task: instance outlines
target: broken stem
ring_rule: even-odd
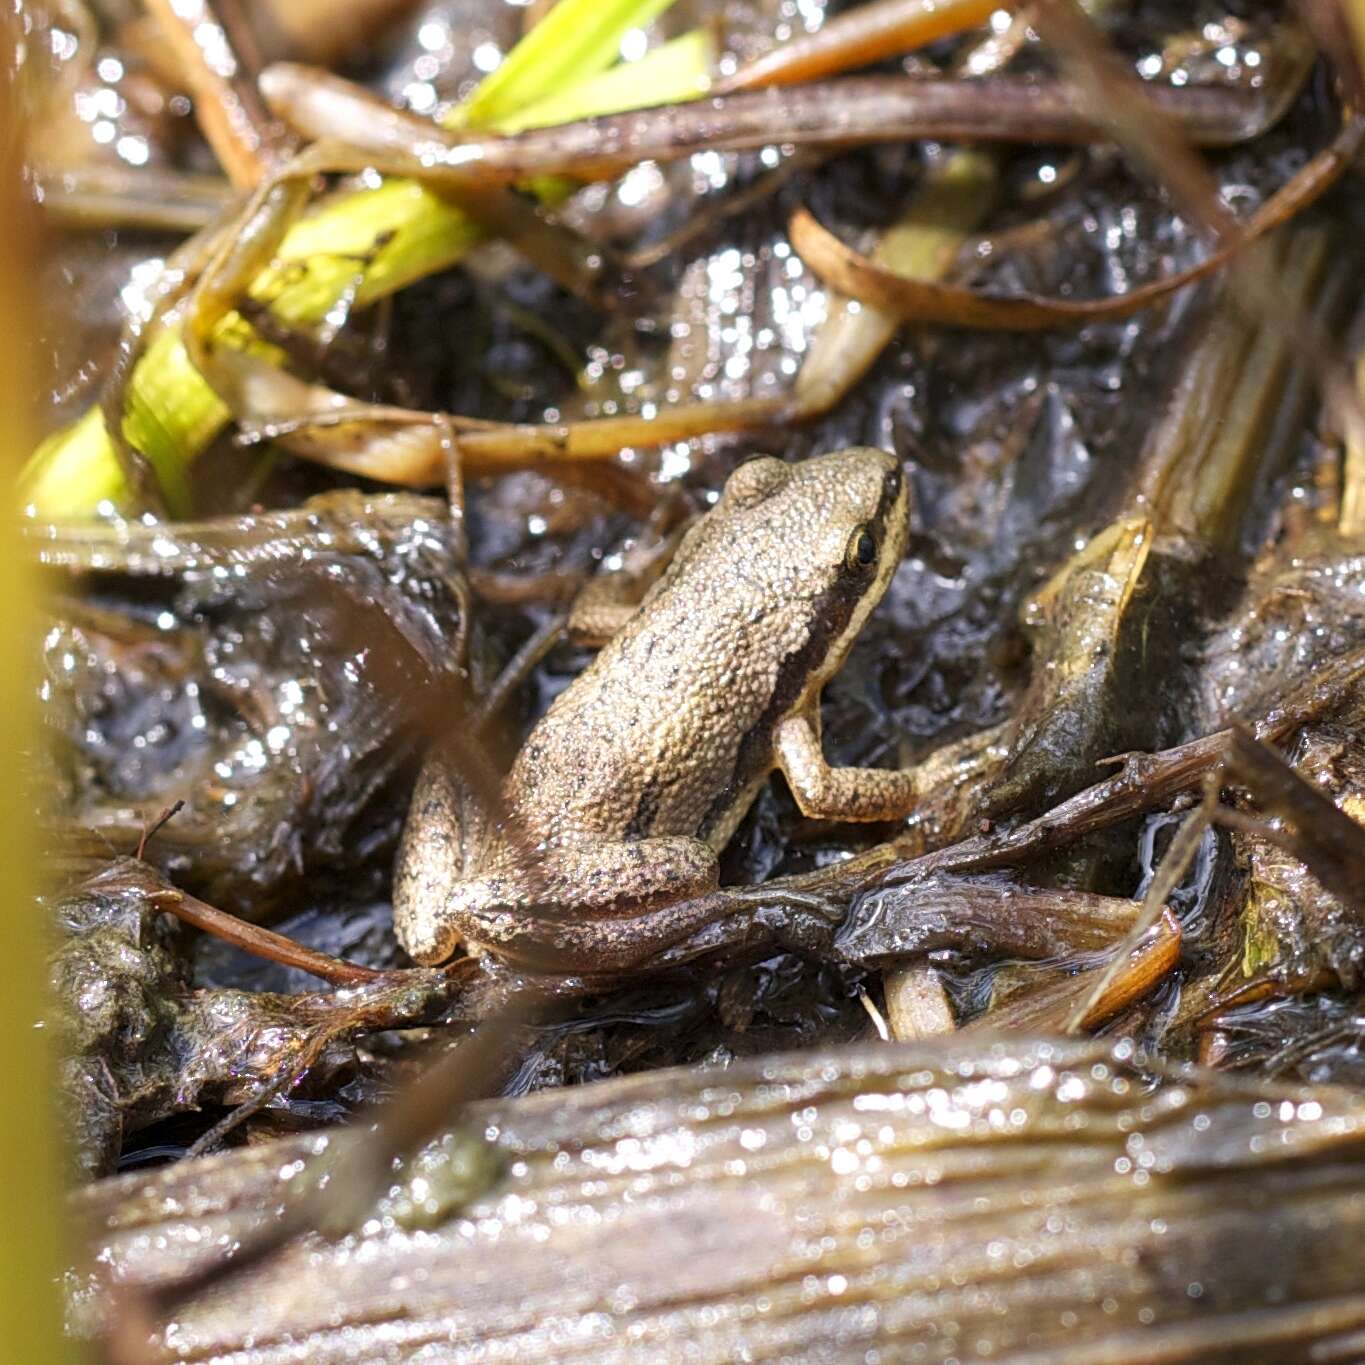
[[[234,915],[216,908],[178,889],[166,888],[151,892],[149,899],[157,909],[173,914],[179,919],[261,958],[307,972],[339,987],[355,986],[383,979],[391,974],[341,959],[308,947],[286,936],[247,922]]]

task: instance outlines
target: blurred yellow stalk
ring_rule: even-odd
[[[0,756],[7,779],[0,787],[0,902],[5,909],[4,952],[0,959],[0,1074],[5,1080],[0,1112],[0,1219],[0,1357],[29,1365],[75,1360],[76,1354],[62,1336],[58,1284],[65,1248],[65,1205],[60,1175],[61,1147],[55,1108],[55,1071],[46,1033],[36,1026],[44,1011],[45,955],[41,923],[33,902],[30,786],[19,776],[37,732],[29,663],[33,655],[31,584],[23,570],[15,519],[9,517],[0,536],[0,595],[6,603],[0,638]],[[33,312],[28,291],[33,277],[37,222],[20,185],[20,152],[10,75],[14,69],[14,15],[0,15],[0,447],[12,478],[32,439],[26,418],[34,389],[31,373]]]

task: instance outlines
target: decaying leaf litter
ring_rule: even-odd
[[[34,19],[75,40],[55,79],[121,111],[151,173],[177,178],[201,235],[182,244],[148,215],[78,195],[100,172],[139,198],[134,158],[44,145],[39,183],[120,227],[111,250],[123,261],[171,258],[116,279],[138,321],[107,351],[111,310],[69,299],[86,316],[53,321],[53,433],[23,476],[33,557],[48,567],[42,693],[54,972],[80,1169],[86,1176],[178,1158],[169,1189],[223,1212],[215,1233],[241,1243],[223,1293],[251,1294],[252,1265],[329,1208],[299,1138],[292,1213],[272,1235],[232,1181],[251,1180],[250,1152],[201,1165],[198,1154],[335,1124],[388,1098],[374,1151],[356,1156],[328,1234],[384,1251],[413,1210],[369,1216],[389,1157],[412,1151],[452,1120],[458,1102],[703,1062],[706,1099],[674,1122],[697,1142],[732,1074],[742,1098],[773,1063],[737,1060],[954,1025],[967,1036],[914,1051],[959,1078],[941,1092],[970,1135],[957,1159],[991,1175],[1006,1150],[973,1092],[971,1055],[1006,1076],[1040,1075],[1039,1044],[996,1044],[989,1034],[1102,1030],[1157,1104],[1197,1083],[1212,1113],[1270,1105],[1289,1144],[1328,1156],[1280,1172],[1248,1201],[1318,1180],[1340,1193],[1325,1234],[1280,1280],[1230,1254],[1232,1232],[1194,1221],[1157,1276],[1126,1282],[1125,1325],[1086,1320],[1119,1359],[1275,1351],[1334,1336],[1348,1356],[1360,1277],[1323,1275],[1361,1197],[1351,1087],[1359,1085],[1359,493],[1365,473],[1351,376],[1360,202],[1350,29],[1323,20],[1326,6],[1295,15],[1106,6],[1102,39],[1155,90],[1158,107],[1087,108],[1078,66],[1095,55],[1056,3],[1015,19],[967,3],[928,14],[887,0],[840,13],[740,6],[717,34],[704,4],[674,6],[647,29],[623,7],[589,100],[564,94],[539,131],[516,100],[516,61],[468,97],[523,17],[513,6],[425,5],[385,29],[381,54],[325,80],[296,47],[245,124],[204,111],[232,94],[138,56],[137,35],[106,23],[96,40],[58,6]],[[914,537],[892,589],[825,699],[832,760],[917,765],[926,801],[904,830],[816,826],[773,783],[742,826],[724,861],[724,890],[697,903],[687,935],[568,973],[561,924],[532,922],[505,958],[415,971],[392,943],[386,903],[389,869],[418,755],[432,743],[489,793],[529,723],[586,656],[560,637],[580,588],[645,552],[706,506],[749,452],[792,458],[862,442],[896,450],[915,480]],[[872,1254],[852,1278],[860,1308],[784,1309],[787,1348],[890,1342],[940,1332],[956,1308]],[[502,1337],[513,1357],[545,1349],[499,1310],[436,1321],[415,1297],[400,1301],[384,1358],[407,1359],[427,1342]],[[225,1261],[118,1253],[141,1306],[170,1314],[221,1275]],[[742,1322],[747,1273],[779,1285],[851,1277],[814,1243],[806,1259],[722,1258],[715,1301]],[[657,1104],[640,1085],[568,1105],[553,1142],[627,1154],[611,1104]],[[172,132],[133,124],[155,80],[195,92],[203,125],[232,190],[183,124]],[[801,1196],[837,1219],[843,1176],[881,1171],[855,1137],[839,1138],[818,1106],[812,1147],[851,1142],[847,1171],[827,1157]],[[1157,1197],[1184,1162],[1242,1181],[1249,1127],[1202,1154],[1199,1123],[1173,1166],[1146,1170]],[[517,1143],[488,1144],[454,1200],[494,1198]],[[1067,1226],[1061,1255],[1118,1256],[1127,1223]],[[1142,174],[1166,136],[1216,147],[1166,184]],[[202,1325],[156,1348],[277,1358]],[[1054,1321],[981,1329],[1002,1350],[1047,1352]],[[639,1302],[613,1309],[639,1342],[690,1329]],[[735,1247],[734,1223],[699,1178],[684,1186],[719,1246]],[[133,1184],[101,1186],[85,1202],[148,1227]],[[1074,1098],[1046,1086],[1043,1108],[1020,1111],[1025,1133],[1059,1119]],[[1051,1284],[1058,1323],[1095,1283],[1078,1271]],[[1217,1328],[1200,1337],[1178,1305],[1214,1293]],[[595,1359],[594,1296],[562,1310]],[[106,339],[77,376],[62,326]],[[873,1177],[871,1204],[917,1222],[926,1215]],[[302,1333],[328,1359],[324,1323],[289,1316],[268,1331]],[[89,239],[64,239],[51,268],[74,281]],[[657,64],[643,98],[616,52]],[[445,487],[446,498],[383,489],[383,479]],[[903,1064],[850,1060],[850,1084]],[[1197,290],[1185,284],[1211,255],[1223,268]],[[1170,1068],[1198,1060],[1251,1080]],[[228,40],[241,42],[237,6],[222,6]],[[693,105],[699,69],[721,94]]]

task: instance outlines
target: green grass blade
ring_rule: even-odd
[[[601,73],[618,59],[622,37],[631,29],[645,26],[666,9],[672,0],[562,0],[517,44],[498,68],[487,76],[451,121],[492,127],[532,104]]]
[[[510,133],[530,128],[550,126],[601,113],[647,107],[660,102],[672,102],[703,94],[709,86],[708,74],[715,56],[715,40],[711,29],[699,27],[645,54],[641,59],[610,68],[588,84],[550,95],[496,121],[497,130]]]

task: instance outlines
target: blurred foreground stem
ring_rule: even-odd
[[[0,537],[0,589],[7,603],[0,643],[7,664],[0,672],[0,758],[10,776],[0,795],[0,890],[7,915],[0,999],[0,1073],[5,1077],[6,1095],[0,1110],[0,1169],[5,1172],[0,1257],[0,1357],[27,1365],[53,1365],[76,1357],[62,1336],[58,1280],[65,1254],[65,1204],[59,1178],[61,1146],[53,1101],[56,1074],[46,1032],[38,1027],[45,1006],[46,956],[29,877],[32,858],[28,784],[18,778],[37,731],[27,662],[33,657],[33,637],[25,607],[31,587],[22,568],[14,520],[9,518]],[[18,139],[0,136],[0,447],[12,461],[28,446],[27,409],[35,386],[26,370],[36,320],[26,291],[35,272],[33,211],[21,189]],[[12,24],[0,16],[0,71],[13,71]],[[0,128],[14,129],[13,87],[0,77]]]
[[[1358,537],[1365,533],[1365,434],[1349,422],[1346,435],[1341,506],[1338,521],[1338,528],[1343,536]],[[1355,372],[1357,391],[1365,403],[1365,351],[1356,359]]]

